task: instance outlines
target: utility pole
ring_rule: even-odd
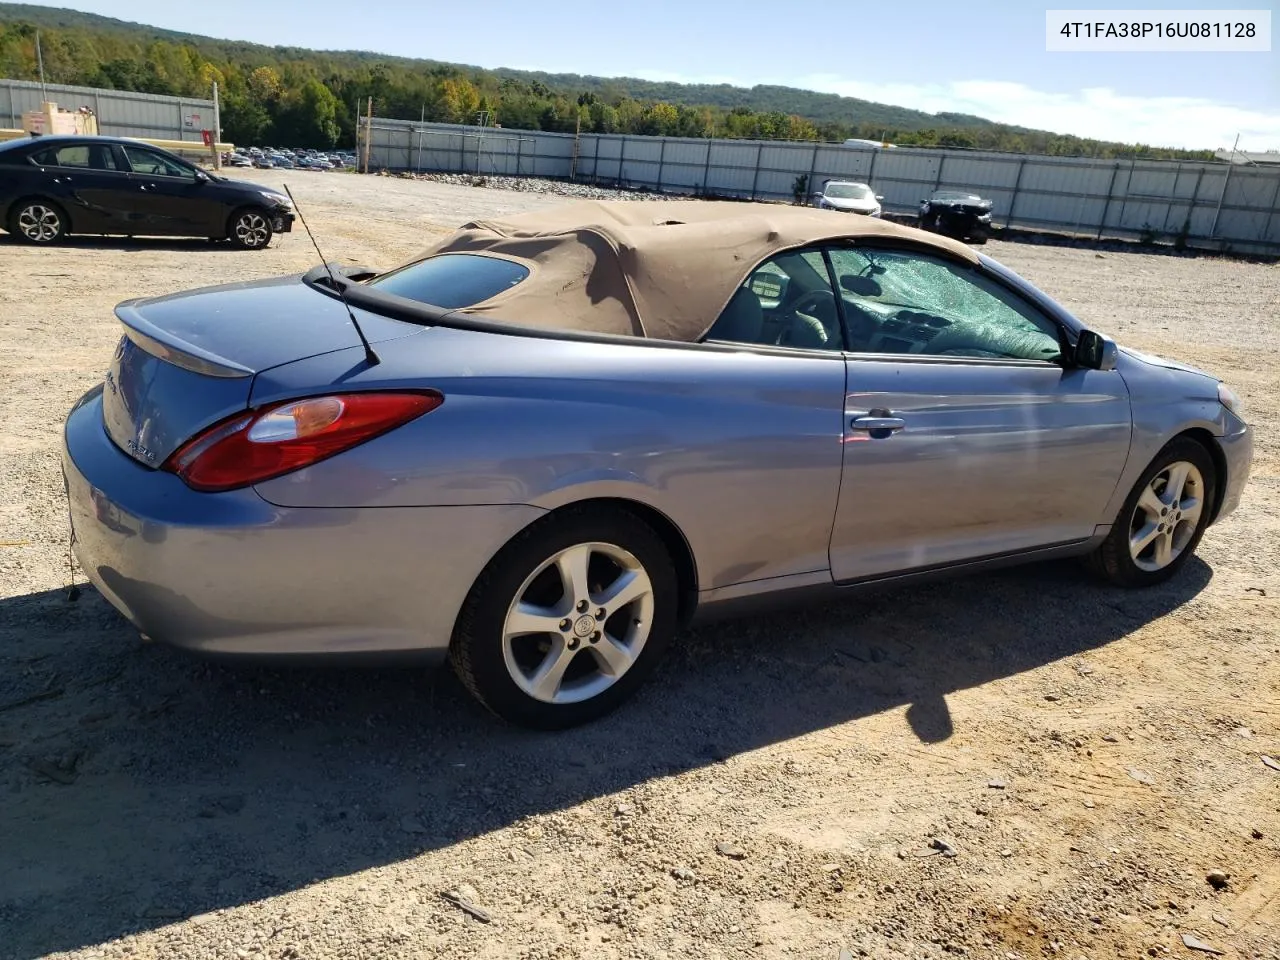
[[[39,78],[41,86],[42,96],[42,103],[48,100],[45,82],[45,77],[39,31],[37,30],[35,36],[35,42],[38,64]]]

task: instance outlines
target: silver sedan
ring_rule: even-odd
[[[79,400],[66,421],[64,465],[76,553],[93,584],[147,636],[210,654],[255,656],[447,655],[467,687],[494,712],[520,724],[561,728],[602,715],[634,692],[684,623],[788,599],[838,597],[872,584],[1076,555],[1116,585],[1143,588],[1177,574],[1209,526],[1235,509],[1249,474],[1252,441],[1236,396],[1213,375],[1118,346],[994,260],[936,234],[811,208],[754,204],[645,201],[571,204],[495,222],[470,222],[408,263],[387,272],[319,267],[303,276],[220,287],[119,305],[123,334],[103,383]]]

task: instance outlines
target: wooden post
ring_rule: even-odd
[[[712,138],[707,138],[707,151],[704,166],[704,177],[702,187],[702,196],[706,195],[709,176],[709,171],[712,148],[714,141]]]
[[[763,143],[759,143],[757,150],[757,156],[755,162],[755,167],[753,177],[753,182],[751,190],[751,200],[755,202],[757,194],[758,179],[763,148]]]
[[[218,148],[218,144],[221,140],[220,118],[218,84],[215,80],[212,84],[212,93],[214,117],[213,126],[213,141],[211,145],[215,170],[222,170],[221,158]]]
[[[367,107],[364,152],[364,173],[368,175],[370,163],[372,131],[372,96],[368,96]]]
[[[663,137],[661,142],[659,163],[657,179],[657,191],[661,194],[663,185],[663,175],[665,163],[665,155],[667,143],[667,138]]]

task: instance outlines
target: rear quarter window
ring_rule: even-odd
[[[367,285],[383,292],[447,309],[456,309],[471,306],[489,299],[517,285],[529,275],[528,268],[514,261],[476,254],[441,254],[406,266],[370,280]]]

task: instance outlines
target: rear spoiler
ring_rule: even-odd
[[[239,378],[252,377],[256,371],[193,344],[182,341],[147,321],[137,309],[135,305],[137,301],[125,301],[116,307],[114,313],[124,326],[126,336],[139,347],[148,353],[176,366],[211,377],[226,378]]]

